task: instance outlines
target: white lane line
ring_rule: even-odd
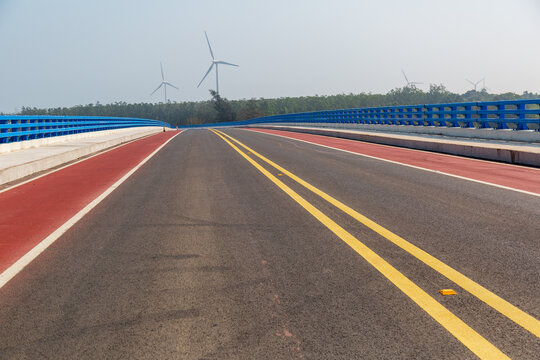
[[[328,146],[305,140],[293,138],[288,136],[257,131],[248,129],[240,129],[242,130],[260,133],[284,138],[286,139],[298,141],[327,148],[344,152],[369,158],[383,161],[395,164],[409,167],[430,172],[448,176],[481,184],[492,186],[525,194],[540,197],[540,194],[497,184],[474,179],[453,174],[421,167],[386,159],[364,154]],[[469,159],[486,162],[478,159]],[[415,149],[407,149],[410,150],[422,151]],[[453,155],[442,154],[441,155],[451,156]],[[508,164],[500,164],[503,165],[513,166]],[[355,141],[348,139],[342,139],[344,140]],[[389,146],[383,144],[381,146]],[[380,143],[375,145],[381,145]]]
[[[8,268],[0,274],[0,288],[1,288],[31,262],[68,230],[96,206],[125,181],[136,171],[148,161],[160,150],[183,131],[182,131],[169,139],[144,159],[110,187],[81,210],[38,244]]]
[[[432,153],[442,157],[459,158],[465,158],[470,161],[474,161],[483,163],[490,162],[495,162],[501,166],[517,168],[521,168],[540,172],[540,168],[524,165],[518,164],[514,164],[502,162],[497,162],[494,160],[488,160],[479,158],[475,158],[457,155],[452,154],[420,149],[410,148],[403,146],[391,145],[362,140],[350,139],[342,137],[339,137],[328,135],[315,134],[298,132],[294,132],[290,130],[282,130],[278,128],[274,129],[262,128],[258,129],[265,130],[270,130],[288,132],[293,132],[293,133],[310,135],[322,137],[329,137],[338,139],[343,140],[349,142],[362,142],[383,147],[392,148],[400,148],[415,152],[424,153]],[[257,128],[239,128],[245,130],[249,130],[256,131]],[[289,137],[281,135],[266,133],[266,134],[285,137],[285,138],[289,138]]]

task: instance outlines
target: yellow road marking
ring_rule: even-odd
[[[456,284],[499,312],[536,336],[540,338],[540,321],[503,299],[497,295],[428,253],[387,229],[378,224],[346,205],[288,171],[250,148],[239,141],[223,133],[226,136],[278,170],[347,214],[418,259]]]
[[[276,185],[331,231],[346,243],[406,295],[476,355],[483,359],[509,359],[505,354],[470,327],[455,315],[381,257],[319,210],[273,175],[218,132],[212,128],[211,130],[216,134]],[[254,154],[256,152],[249,150]]]

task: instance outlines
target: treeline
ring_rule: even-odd
[[[69,107],[42,109],[27,107],[22,108],[20,115],[55,115],[132,117],[154,119],[168,122],[172,125],[185,125],[251,119],[262,116],[311,111],[386,106],[481,101],[511,100],[540,98],[539,94],[526,92],[520,95],[514,93],[492,94],[485,91],[469,91],[463,94],[452,93],[442,85],[431,85],[429,91],[423,91],[415,87],[407,87],[394,89],[385,94],[362,93],[358,94],[345,94],[326,96],[291,97],[271,99],[254,99],[228,100],[211,91],[212,100],[195,102],[144,103],[130,104],[123,102],[118,102],[110,104],[92,104]]]

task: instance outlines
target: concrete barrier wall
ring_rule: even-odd
[[[388,134],[378,134],[355,131],[324,128],[283,126],[254,126],[252,127],[275,129],[305,133],[328,136],[364,141],[374,143],[418,149],[482,159],[491,160],[515,164],[540,166],[540,148],[536,151],[529,149],[523,149],[499,146],[496,144],[474,144],[473,142],[461,141],[450,141],[410,138],[403,136]]]
[[[348,129],[352,130],[397,133],[435,135],[461,138],[471,138],[491,140],[533,142],[540,143],[540,132],[532,130],[516,130],[469,128],[461,128],[430,126],[396,125],[357,124],[322,123],[280,123],[279,126],[292,126],[324,128],[335,129]]]
[[[25,177],[78,159],[123,143],[150,135],[163,131],[161,127],[145,127],[143,128],[119,129],[88,133],[93,141],[81,142],[81,146],[69,146],[66,151],[55,152],[53,155],[37,158],[25,157],[25,150],[13,151],[0,156],[0,162],[3,156],[19,156],[20,160],[16,165],[7,167],[0,165],[0,185],[20,179]],[[70,141],[83,139],[89,137],[76,137],[84,134],[75,134],[73,135],[55,137],[53,144],[67,143]],[[26,149],[30,147],[29,144],[23,144],[20,149]],[[27,142],[33,142],[33,147],[36,147],[39,143],[34,142],[35,140],[30,140]],[[106,137],[103,141],[99,141],[99,137]],[[35,139],[38,140],[49,140],[47,139]],[[24,142],[13,143],[20,144]]]
[[[44,138],[9,143],[4,143],[0,144],[0,154],[15,151],[49,145],[63,143],[75,140],[79,140],[117,134],[128,133],[132,133],[135,128],[125,128],[121,129],[107,130],[102,131],[90,132],[45,138]],[[141,129],[141,131],[153,131],[154,129],[158,129],[162,130],[162,128],[152,127],[142,127],[137,129]]]

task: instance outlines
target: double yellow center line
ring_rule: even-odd
[[[434,257],[402,238],[381,226],[288,171],[227,134],[218,131],[212,130],[237,152],[330,230],[345,242],[440,324],[474,353],[481,358],[492,359],[507,359],[507,356],[419,287],[404,275],[352,235],[278,179],[236,146],[232,141],[287,176],[333,205],[426,264],[512,320],[538,337],[540,337],[540,322],[536,319],[514,306]]]

